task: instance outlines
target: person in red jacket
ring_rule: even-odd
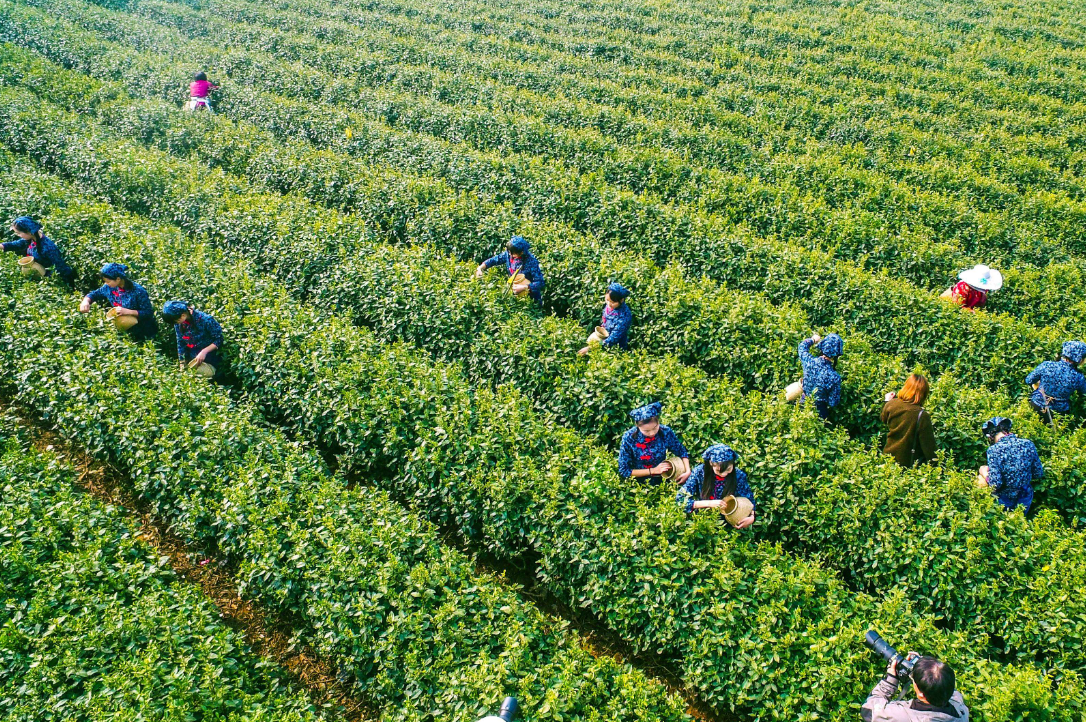
[[[996,291],[1002,286],[1002,276],[999,271],[982,264],[978,264],[971,269],[964,270],[959,275],[959,282],[944,292],[941,297],[949,300],[960,305],[967,310],[972,311],[985,306],[989,292]]]

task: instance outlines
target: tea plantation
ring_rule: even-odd
[[[239,595],[329,666],[367,720],[474,722],[513,694],[530,722],[852,721],[886,663],[863,644],[865,631],[950,662],[975,721],[1086,721],[1086,402],[1048,427],[1029,406],[1025,376],[1086,328],[1086,6],[1064,0],[861,1],[555,0],[0,0],[0,221],[31,215],[60,246],[76,281],[29,283],[10,253],[0,261],[0,508],[0,712],[6,720],[354,720],[258,651],[138,536],[134,512],[94,499],[66,454],[30,443],[27,428],[44,429],[114,470],[140,503],[196,553],[227,569]],[[616,455],[631,409],[657,399],[696,463],[714,442],[733,446],[758,498],[756,523],[743,532],[677,506],[673,487],[639,485],[617,475]],[[225,329],[225,374],[214,383],[178,371],[173,326],[161,322],[154,342],[137,346],[79,303],[108,261],[126,263],[157,309],[177,297],[214,316]],[[987,451],[980,424],[1001,415],[1036,446],[1046,469],[1029,513],[1005,511],[974,479]],[[939,459],[905,470],[884,453],[883,399],[913,372],[927,374]],[[795,347],[814,332],[844,337],[842,398],[830,425],[782,393],[801,373]],[[473,270],[516,234],[527,238],[547,277],[541,306],[515,296],[496,272],[478,281]],[[579,356],[612,281],[628,287],[634,316],[628,352],[595,349]],[[938,296],[977,263],[1000,269],[1005,285],[972,314]],[[184,111],[196,71],[212,80],[211,111]]]

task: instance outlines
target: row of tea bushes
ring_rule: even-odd
[[[758,472],[770,499],[766,530],[812,550],[821,533],[794,522],[797,508],[815,499],[805,485],[836,463],[846,448],[840,436],[821,434],[808,425],[806,431],[792,431],[790,413],[778,403],[775,410],[758,397],[746,399],[724,383],[706,389],[703,379],[670,363],[601,355],[589,369],[571,361],[578,339],[563,338],[555,319],[533,328],[514,318],[490,330],[490,343],[471,342],[478,328],[458,320],[489,315],[485,294],[458,292],[442,294],[440,285],[430,293],[417,291],[447,274],[427,269],[409,293],[389,294],[388,278],[413,278],[406,267],[380,263],[387,253],[369,248],[358,254],[372,270],[331,270],[321,275],[297,276],[298,260],[308,253],[327,254],[317,240],[327,234],[303,210],[268,197],[237,194],[239,185],[215,187],[208,175],[184,196],[172,184],[153,184],[151,192],[140,192],[132,182],[136,170],[145,182],[155,165],[145,150],[128,157],[123,145],[111,144],[109,163],[97,163],[85,141],[62,144],[72,154],[75,148],[87,148],[85,177],[113,184],[112,196],[192,211],[202,197],[244,213],[244,220],[275,218],[290,230],[304,222],[317,234],[307,241],[303,234],[287,233],[278,240],[262,219],[253,227],[238,224],[239,214],[205,207],[197,215],[204,224],[235,229],[222,240],[240,247],[319,304],[374,311],[371,322],[383,321],[385,330],[405,327],[434,313],[424,305],[434,297],[461,300],[456,313],[436,313],[442,323],[428,329],[424,345],[437,346],[452,332],[457,353],[479,368],[479,376],[494,375],[514,382],[548,412],[559,411],[561,419],[586,434],[607,430],[609,438],[623,429],[626,409],[658,394],[669,401],[669,415],[696,449],[722,438],[732,440],[759,461]],[[938,575],[919,567],[868,577],[874,589],[886,589],[908,577],[912,593],[930,607],[955,619],[970,619],[980,613],[1030,650],[1031,615],[1006,615],[998,601],[1007,595],[969,586],[953,586],[953,592],[944,590],[944,580],[957,580],[971,558],[954,553],[955,537],[911,537],[921,557],[933,553],[945,561]],[[957,486],[961,502],[948,505],[942,481],[930,485],[916,498],[927,499],[932,517],[957,514],[959,505],[973,527],[991,535],[990,515],[999,513],[986,495],[971,492],[969,485]],[[835,557],[847,572],[854,558],[882,558],[887,571],[900,568],[900,549],[860,535],[841,542],[849,553]],[[969,573],[990,576],[998,588],[1027,589],[1033,572],[1019,569],[1020,577],[1004,579],[1001,565],[991,565],[986,572],[971,568]],[[873,477],[862,493],[856,490],[847,499],[861,517],[868,495],[881,498],[881,477]],[[1067,470],[1049,489],[1052,497],[1078,499],[1078,487],[1060,488],[1059,479],[1077,479],[1076,471]],[[887,527],[907,527],[916,521],[899,512]],[[1044,642],[1049,655],[1060,656],[1063,644]],[[353,300],[345,305],[335,294],[347,291]],[[853,485],[852,473],[842,478],[842,484]],[[40,132],[44,115],[36,114]],[[1081,445],[1081,434],[1069,439]],[[393,251],[392,264],[402,259]],[[969,498],[981,500],[975,508]],[[1028,525],[1021,530],[1028,540]]]
[[[372,489],[351,489],[330,474],[317,454],[260,425],[254,411],[195,381],[177,378],[175,362],[159,359],[150,348],[138,348],[72,310],[74,300],[47,285],[25,285],[13,270],[2,276],[0,357],[18,373],[4,378],[4,389],[57,428],[58,432],[129,474],[136,492],[194,548],[212,548],[237,567],[242,594],[294,623],[297,639],[327,658],[388,720],[476,720],[506,694],[517,694],[527,711],[526,719],[615,720],[687,720],[682,704],[642,675],[605,657],[595,659],[562,624],[547,618],[498,580],[476,573],[474,560],[443,546],[435,529]]]
[[[142,168],[141,174],[108,171],[106,157],[119,158],[124,142],[101,138],[99,148],[110,147],[110,156],[46,133],[44,101],[36,100],[39,112],[8,120],[16,146],[54,164],[135,211],[165,217],[197,233],[244,249],[263,264],[281,264],[285,252],[293,262],[279,266],[289,278],[337,307],[393,336],[407,338],[450,359],[462,359],[480,335],[496,337],[515,310],[495,294],[477,291],[468,267],[442,263],[429,247],[375,250],[362,219],[268,196],[238,195],[245,182],[209,173],[195,179],[186,164],[161,162],[163,157],[133,149],[130,162]],[[728,374],[748,381],[767,376],[782,383],[796,373],[793,344],[806,333],[799,318],[735,294],[704,295],[704,289],[669,268],[646,289],[647,304],[638,306],[638,325],[663,342],[652,346],[658,353],[670,350],[669,344],[699,350],[716,341],[711,356],[728,360]],[[957,380],[945,377],[936,382],[932,400],[942,445],[967,469],[983,462],[983,445],[976,430],[981,421],[995,414],[1013,416],[1056,464],[1040,487],[1041,497],[1073,519],[1083,515],[1083,440],[1043,428],[1021,402],[963,387]],[[245,148],[249,173],[279,162],[282,176],[303,177],[309,168],[327,165],[331,159],[319,155],[294,157],[282,148],[262,150],[261,138],[221,121],[209,130],[200,120],[182,119],[165,107],[110,104],[104,112],[113,124],[142,137],[156,133],[181,149],[214,149]],[[538,398],[547,394],[557,377],[539,370],[565,368],[559,376],[582,373],[572,356],[584,332],[556,321],[523,322],[514,334],[519,342],[482,356],[480,379],[514,379]],[[848,382],[838,420],[859,438],[875,441],[882,430],[877,416],[885,391],[896,386],[908,371],[899,360],[877,356],[859,339],[852,338],[842,369]],[[18,77],[20,84],[47,85],[53,95],[86,96],[78,76],[34,67]],[[601,422],[583,416],[582,405],[574,404],[566,418],[609,441],[623,431],[623,412]],[[526,363],[510,363],[508,348],[530,348],[534,356]],[[385,183],[369,187],[374,206],[395,192]],[[388,293],[388,278],[400,278],[399,293]],[[588,245],[571,257],[591,257],[595,247]],[[89,132],[81,120],[60,123]],[[682,337],[667,332],[676,325],[685,328]],[[767,349],[759,339],[779,339]],[[597,288],[606,281],[601,268]],[[265,219],[277,218],[275,229]]]
[[[0,611],[0,714],[7,720],[77,719],[91,721],[130,718],[135,709],[141,718],[177,722],[198,718],[277,722],[293,722],[341,719],[335,712],[319,714],[277,667],[250,652],[241,634],[225,626],[216,608],[194,587],[181,581],[139,536],[119,510],[74,490],[75,471],[53,453],[36,451],[15,438],[20,433],[14,418],[4,415],[0,438],[0,582],[3,602]]]
[[[183,30],[186,36],[265,52],[360,83],[354,108],[368,115],[407,130],[456,139],[475,148],[551,158],[580,173],[590,173],[618,187],[693,206],[741,221],[760,235],[777,235],[826,248],[843,257],[878,267],[891,266],[913,282],[931,288],[942,284],[979,252],[994,264],[1006,266],[1031,261],[1042,265],[1082,247],[1076,222],[1082,215],[1079,205],[1051,191],[1069,186],[1070,196],[1081,197],[1083,189],[1074,176],[1050,178],[1053,186],[1021,197],[1013,186],[994,181],[986,168],[965,172],[956,165],[941,172],[890,177],[866,160],[866,152],[847,145],[849,136],[870,137],[872,130],[844,124],[824,134],[842,142],[810,143],[815,130],[792,136],[787,150],[775,141],[776,153],[767,152],[765,138],[781,133],[778,127],[764,127],[743,137],[727,131],[705,139],[705,124],[694,135],[702,144],[696,151],[685,137],[675,151],[662,151],[689,131],[670,114],[675,98],[658,92],[644,102],[668,121],[655,123],[612,107],[646,90],[627,75],[621,87],[593,82],[582,63],[574,74],[542,73],[525,62],[488,59],[474,41],[470,52],[440,47],[448,33],[435,44],[410,33],[407,40],[382,33],[374,38],[373,23],[345,23],[327,18],[343,8],[322,3],[283,3],[272,9],[241,0],[217,0],[210,23],[206,12],[159,0],[142,0],[128,8],[142,17]],[[709,167],[697,164],[696,156],[723,145],[726,159]],[[910,180],[939,178],[938,192],[920,188]],[[901,128],[913,143],[927,150],[933,143]],[[1044,165],[1025,154],[1014,157],[1019,164]],[[602,105],[586,99],[603,93],[609,96]],[[930,250],[923,260],[915,256],[922,245]],[[516,87],[526,77],[532,90]],[[323,17],[315,29],[314,13]]]
[[[732,293],[673,268],[660,272],[650,262],[607,250],[588,239],[544,235],[540,244],[550,279],[580,299],[578,316],[598,313],[600,300],[591,300],[613,272],[630,278],[638,303],[633,345],[640,339],[658,353],[676,352],[683,361],[744,380],[749,387],[779,390],[798,373],[794,344],[808,332],[801,316],[740,293]],[[181,154],[188,151],[266,184],[271,174],[285,182],[270,184],[279,189],[297,189],[301,178],[308,195],[322,197],[315,189],[333,189],[334,198],[322,198],[330,205],[350,194],[354,208],[366,204],[365,219],[380,227],[388,223],[389,199],[432,199],[434,188],[416,185],[387,173],[365,176],[367,168],[342,160],[321,152],[293,152],[260,133],[235,126],[227,120],[180,119],[172,109],[151,104],[128,105],[119,102],[101,105],[98,111],[112,126]],[[883,431],[878,418],[884,392],[900,383],[908,371],[900,360],[875,355],[860,336],[849,335],[849,350],[842,367],[848,382],[837,420],[860,438],[873,440]],[[979,421],[998,411],[1007,415],[1015,404],[1005,397],[970,394],[957,383],[944,380],[959,398],[970,395],[981,404],[947,404],[936,409],[941,444],[968,467],[979,464],[983,447],[976,431]],[[120,91],[26,59],[26,51],[9,53],[7,69],[20,84],[41,88],[47,95],[76,105],[114,96]],[[446,244],[475,246],[475,254],[482,252],[472,229],[483,229],[491,215],[472,202],[446,202],[409,225],[404,240],[415,243],[442,238],[433,229],[453,226]],[[165,211],[188,228],[212,229],[228,240],[252,234],[252,248],[259,248],[267,228],[239,229],[236,223],[210,222],[221,215],[220,194],[193,193],[218,205],[201,207],[199,200],[190,200],[184,214]],[[471,295],[468,268],[449,265],[428,275],[433,294],[416,300],[431,305],[457,305]],[[373,274],[369,245],[347,252],[352,240],[365,232],[351,216],[342,216],[332,226],[347,257],[334,262],[349,276]],[[432,322],[445,323],[448,312],[433,310],[391,329],[433,349]],[[431,249],[417,248],[385,254],[407,266],[395,273],[414,277],[437,262]],[[510,311],[491,308],[485,313],[470,312],[471,324],[463,335],[472,342],[489,319],[504,319]],[[146,212],[161,194],[160,186],[152,184],[146,199],[135,199],[133,189],[124,189],[124,203]],[[342,288],[335,302],[378,319],[386,319],[370,301],[356,305]],[[299,228],[283,223],[284,233],[298,236],[319,210],[293,209]],[[194,179],[184,166],[170,183],[193,185]],[[1073,491],[1061,494],[1060,507],[1074,514]],[[447,333],[442,341],[448,358],[460,358],[462,349],[449,345]],[[327,258],[299,271],[312,276],[329,265]],[[1078,488],[1078,480],[1058,481],[1051,488]],[[579,343],[577,330],[569,329],[568,344]],[[40,136],[33,153],[48,154]],[[320,248],[319,234],[313,234],[315,248]],[[387,302],[397,307],[401,302],[386,296]],[[529,382],[537,383],[542,377],[533,373]],[[116,192],[100,184],[101,192]]]
[[[618,532],[625,515],[650,557],[635,554],[628,562],[642,580],[657,578],[653,549],[675,547],[676,542],[644,528],[666,518],[668,534],[682,533],[688,545],[718,559],[722,549],[738,554],[731,532],[701,521],[692,538],[669,496],[643,498],[614,478],[611,458],[521,407],[524,402],[506,388],[495,397],[472,390],[451,368],[431,368],[415,349],[402,348],[393,359],[368,355],[374,339],[329,317],[322,328],[298,319],[281,298],[265,302],[245,263],[228,262],[206,246],[194,246],[182,236],[68,197],[72,210],[44,216],[56,227],[95,229],[74,234],[82,252],[95,257],[139,257],[154,286],[175,295],[194,292],[200,306],[213,309],[236,336],[232,366],[241,386],[270,414],[338,453],[342,471],[365,479],[388,468],[405,471],[387,481],[400,497],[411,499],[443,526],[458,527],[467,540],[522,564],[526,548],[541,554],[542,574],[561,595],[598,610],[620,632],[637,634],[636,644],[660,643],[657,615],[676,613],[653,585],[636,590],[654,604],[634,616],[626,599],[608,546],[621,542],[623,559],[634,553]],[[856,514],[858,509],[817,511],[834,493],[867,508],[871,497],[886,498],[867,515],[888,515],[864,540],[850,532],[841,557],[874,558],[888,569],[871,579],[887,588],[916,573],[903,562],[877,558],[893,544],[897,558],[935,557],[923,570],[937,585],[909,593],[928,596],[921,606],[946,604],[946,584],[964,576],[990,579],[988,593],[959,598],[953,611],[960,614],[964,604],[1009,640],[1003,655],[1031,658],[1041,650],[1077,667],[1063,638],[1031,639],[1031,627],[1058,613],[1049,600],[1068,596],[1059,583],[1031,595],[1036,566],[1043,562],[1074,587],[1075,570],[1084,565],[1069,551],[1079,546],[1048,516],[1043,533],[1032,529],[1020,515],[1006,516],[964,476],[940,479],[916,498],[915,481],[887,463],[869,463],[864,476],[804,479],[803,458],[820,455],[797,438],[784,448],[768,448],[763,457],[792,457],[794,486],[786,511],[800,517],[796,529],[816,522],[827,534],[840,523],[833,516]],[[1011,573],[959,548],[924,549],[938,535],[910,538],[909,529],[929,525],[967,529],[996,545],[1011,537],[1021,563]],[[780,438],[809,436],[819,422],[805,413],[792,421],[805,421],[808,429],[769,427],[779,413],[745,419],[752,431],[761,423],[767,448]],[[671,579],[696,586],[696,595],[713,593],[686,559],[670,559]],[[916,509],[934,509],[931,518],[891,517],[886,510],[909,500]],[[27,197],[42,202],[60,191],[28,179]],[[603,563],[604,580],[589,578],[588,593],[578,565]],[[937,504],[949,487],[957,498],[953,505]],[[1010,598],[1029,614],[1016,620]],[[765,462],[751,466],[755,474],[767,473]],[[571,509],[597,510],[585,518]],[[633,512],[629,504],[649,504]],[[498,463],[505,473],[488,469]]]
[[[869,275],[820,251],[746,235],[717,216],[649,202],[630,193],[608,190],[591,177],[539,178],[538,163],[529,162],[495,176],[495,168],[504,162],[494,154],[478,163],[467,163],[471,153],[440,143],[445,159],[394,157],[417,145],[410,137],[407,143],[396,141],[390,162],[436,172],[451,167],[465,186],[493,191],[524,187],[513,208],[522,214],[566,221],[609,242],[641,252],[650,251],[659,263],[671,259],[744,290],[765,291],[776,301],[793,301],[804,307],[820,325],[845,321],[869,331],[877,349],[902,353],[908,362],[920,362],[935,370],[951,367],[974,383],[1000,382],[1016,388],[1021,381],[1017,369],[993,368],[985,381],[973,365],[961,363],[962,346],[988,352],[992,346],[1015,347],[1028,326],[995,318],[970,318],[931,295],[886,274]],[[290,137],[320,135],[323,143],[335,141],[353,152],[364,152],[365,133],[345,144],[343,126],[356,124],[347,106],[329,113],[329,94],[342,93],[341,104],[354,105],[358,98],[334,82],[317,97],[298,98],[294,104],[300,113],[288,114],[282,104],[272,110],[265,94],[253,98],[243,87],[233,102],[228,94],[219,110],[261,121]],[[218,46],[202,45],[187,49],[185,54],[215,65],[242,86],[256,85],[278,91],[277,77],[296,77],[298,87],[309,86],[298,73],[308,72],[292,66],[279,67],[232,52],[224,56]],[[32,10],[25,10],[4,30],[69,63],[89,45],[87,41],[51,43],[33,25]],[[98,31],[130,43],[143,35],[136,20],[115,28],[113,16],[97,16],[83,19]],[[147,83],[139,66],[128,61],[117,66],[116,47],[110,48],[103,64],[116,69],[86,68],[95,74],[129,78],[128,83]],[[794,267],[795,273],[816,279],[818,292],[767,274],[774,264]],[[177,77],[165,86],[157,79],[150,84],[159,94],[178,99],[186,83],[175,61],[168,61]],[[155,49],[182,41],[153,35],[145,41]],[[1040,295],[1020,311],[1025,314],[1042,299],[1050,305],[1066,295]],[[916,311],[932,313],[930,323],[915,323]],[[381,125],[358,118],[358,124],[380,130]],[[378,134],[378,148],[389,148],[389,139]],[[923,256],[922,250],[912,247],[907,258]],[[90,52],[101,59],[101,49]],[[762,278],[777,282],[763,285]]]

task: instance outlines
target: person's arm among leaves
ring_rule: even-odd
[[[885,675],[872,690],[868,697],[861,707],[861,719],[865,722],[908,722],[907,713],[903,718],[894,707],[901,706],[891,701],[897,693],[900,685],[900,680],[896,675],[896,664],[892,663],[888,667]]]
[[[621,478],[626,479],[631,477],[633,469],[636,464],[636,455],[631,442],[628,437],[624,435],[620,448],[618,459],[618,473]]]
[[[221,348],[223,344],[223,337],[221,325],[211,316],[206,314],[202,314],[200,322],[205,325],[207,334],[210,336],[210,343],[198,352],[196,357],[201,363],[205,362],[209,354]]]
[[[477,268],[475,274],[476,278],[482,278],[485,271],[497,265],[508,263],[508,252],[502,252],[483,261]]]
[[[700,466],[686,479],[676,494],[676,501],[688,514],[694,510],[695,501],[700,494],[700,488],[703,478]]]
[[[0,245],[2,248],[3,252],[11,252],[25,255],[30,242],[21,238],[13,241],[5,242]]]
[[[108,296],[104,286],[102,286],[87,294],[82,300],[79,309],[82,313],[89,313],[92,303],[99,302],[108,303]]]

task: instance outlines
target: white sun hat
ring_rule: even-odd
[[[987,266],[988,265],[979,264],[970,269],[964,270],[959,275],[959,279],[975,289],[986,291],[995,291],[1002,287],[1003,280],[1000,272]]]

